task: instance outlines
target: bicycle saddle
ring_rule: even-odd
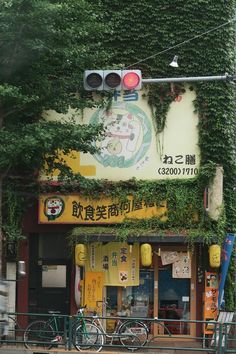
[[[61,311],[53,310],[49,310],[48,313],[51,314],[61,314]]]

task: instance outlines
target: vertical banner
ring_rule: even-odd
[[[96,242],[89,244],[88,249],[88,256],[86,260],[85,265],[86,272],[92,272],[99,271],[103,272],[104,276],[104,285],[109,286],[139,286],[139,244],[137,243],[133,244],[131,248],[127,243],[117,242],[111,242],[104,244]]]
[[[90,311],[96,309],[97,305],[97,301],[102,301],[103,297],[104,276],[103,272],[86,272],[85,277],[84,295],[85,303]]]
[[[206,272],[205,275],[205,283],[204,304],[204,314],[203,318],[205,322],[206,321],[216,320],[218,315],[218,287],[219,289],[218,274],[215,272]],[[211,334],[214,327],[214,325],[212,324],[205,324],[204,329],[204,333],[207,334]]]
[[[132,244],[132,251],[127,243],[111,242],[104,246],[103,256],[102,263],[102,267],[105,273],[105,277],[104,284],[112,286],[139,286],[139,244]]]
[[[219,309],[222,304],[224,293],[224,288],[228,270],[231,256],[235,239],[235,235],[233,234],[227,234],[225,240],[223,244],[221,256],[221,274],[219,288],[219,292],[218,303]]]

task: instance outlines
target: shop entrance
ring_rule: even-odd
[[[171,334],[189,334],[189,327],[186,323],[182,322],[168,321],[168,319],[175,320],[179,320],[181,319],[186,320],[190,320],[190,279],[177,279],[173,278],[172,273],[172,265],[168,265],[159,267],[158,272],[158,281],[159,285],[158,290],[158,318],[163,319],[166,327],[168,328]]]
[[[33,235],[30,237],[29,276],[29,312],[36,313],[34,312],[46,313],[50,310],[59,311],[63,314],[69,314],[70,296],[70,262],[67,256],[67,249],[65,237],[64,235],[52,234],[41,234],[39,235]]]
[[[179,246],[174,248],[166,246],[161,249],[171,255],[177,251],[180,261],[186,258],[190,259],[181,267],[181,263],[178,270],[175,262],[163,265],[159,250],[154,248],[152,265],[144,269],[140,269],[140,286],[124,287],[106,286],[106,297],[110,305],[110,308],[107,314],[140,318],[150,318],[157,317],[164,320],[163,322],[168,329],[170,333],[177,335],[190,335],[194,336],[196,331],[195,324],[184,322],[193,319],[196,310],[195,279],[195,257],[189,254],[184,247]],[[151,330],[156,336],[157,332],[156,326],[152,326]],[[178,273],[180,268],[186,274],[173,274],[176,272]],[[188,266],[188,273],[187,275],[184,266]]]

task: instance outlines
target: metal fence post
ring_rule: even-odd
[[[68,350],[71,350],[72,348],[72,339],[73,335],[72,330],[73,326],[72,325],[72,316],[69,316],[68,319],[68,348],[67,346]]]
[[[217,353],[222,354],[223,352],[222,342],[223,336],[222,337],[223,331],[223,324],[221,323],[219,323],[219,337],[218,344]]]

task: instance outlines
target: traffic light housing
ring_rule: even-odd
[[[84,89],[88,91],[101,91],[118,90],[116,91],[125,90],[140,90],[142,87],[142,74],[140,70],[86,70],[84,73]]]

